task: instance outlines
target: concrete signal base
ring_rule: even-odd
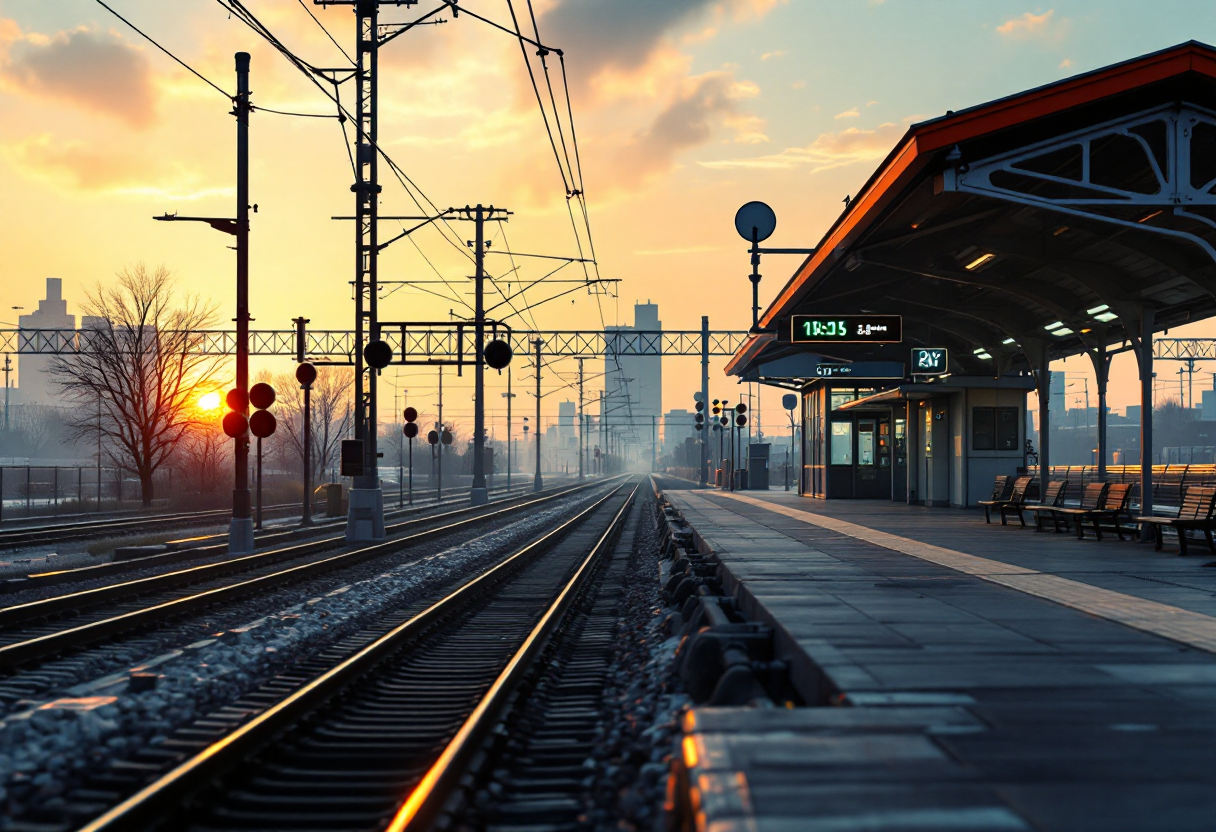
[[[379,487],[373,488],[350,488],[346,532],[346,541],[351,542],[361,542],[383,540],[386,536],[384,524],[383,493]]]
[[[470,504],[474,506],[484,505],[488,503],[488,489],[483,487],[484,488],[472,488],[470,494]]]
[[[241,555],[250,554],[255,551],[254,534],[254,522],[252,518],[232,518],[228,541],[228,554],[233,555]]]

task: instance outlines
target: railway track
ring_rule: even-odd
[[[381,543],[335,552],[331,550],[345,542],[340,536],[264,551],[255,554],[39,600],[0,609],[0,669],[10,671],[115,636],[147,628],[220,604],[262,593],[391,554],[414,545],[531,512],[557,500],[583,490],[599,487],[602,483],[589,483],[500,507],[494,505],[470,507],[393,524],[386,530],[394,537]]]
[[[114,519],[100,519],[22,527],[0,532],[0,550],[53,544],[102,537],[107,537],[133,533],[144,534],[156,530],[195,526],[213,521],[224,522],[231,516],[231,509],[220,509],[162,514],[125,515]],[[272,517],[300,513],[300,502],[284,503],[264,507],[264,515]],[[313,505],[314,512],[325,509],[325,500],[320,500]],[[386,493],[389,503],[396,491]],[[462,499],[457,497],[440,502],[448,503]],[[521,485],[510,490],[515,491],[523,490],[527,487]],[[428,502],[429,498],[420,496],[419,503]],[[389,511],[403,511],[400,507]]]
[[[31,573],[23,577],[0,580],[0,594],[18,592],[40,587],[95,579],[158,566],[195,560],[226,554],[227,545],[222,536],[213,536],[214,542],[206,543],[204,539],[179,541],[166,552],[66,569],[54,569]],[[345,525],[345,518],[329,520],[317,520],[312,526],[262,530],[255,533],[255,544],[260,548],[318,536]],[[460,495],[440,502],[387,510],[385,514],[386,519],[399,518],[440,508],[468,505],[467,495]],[[519,485],[508,491],[496,492],[492,505],[532,492],[531,486]],[[339,536],[327,539],[338,540]]]
[[[595,580],[603,557],[626,522],[638,487],[624,482],[581,512],[432,603],[417,604],[390,617],[353,652],[311,676],[294,672],[262,692],[264,705],[255,700],[236,704],[197,723],[172,750],[192,746],[190,756],[122,801],[118,782],[101,779],[83,797],[113,806],[82,827],[81,832],[150,829],[206,831],[248,829],[420,830],[436,819],[511,698]]]

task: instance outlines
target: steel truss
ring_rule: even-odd
[[[592,358],[610,356],[703,356],[702,331],[542,331],[512,330],[509,337],[513,355],[522,356],[533,352],[536,339],[543,340],[542,356],[552,358]],[[474,335],[471,324],[466,330],[386,328],[380,334],[393,348],[394,364],[451,364],[472,363]],[[89,351],[96,332],[88,329],[72,330],[0,329],[0,353],[23,355],[70,355]],[[354,365],[356,334],[349,330],[312,330],[305,332],[305,357],[316,364]],[[297,332],[293,330],[251,331],[249,335],[249,355],[297,357]],[[224,356],[236,354],[236,334],[231,330],[208,330],[189,333],[192,354]],[[708,331],[708,356],[733,356],[746,340],[747,331]]]
[[[1216,228],[1211,210],[1216,204],[1216,182],[1207,148],[1216,138],[1216,115],[1189,105],[1167,105],[985,159],[963,161],[953,154],[954,165],[943,172],[943,190],[986,196],[1186,240],[1199,246],[1215,261],[1216,249],[1199,234],[1185,228],[1172,228],[1148,221],[1163,213],[1190,221],[1192,228]],[[1157,209],[1156,213],[1145,215],[1145,210]]]

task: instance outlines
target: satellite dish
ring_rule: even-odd
[[[750,242],[761,242],[769,238],[775,230],[776,222],[776,217],[772,208],[765,203],[758,201],[752,201],[743,205],[736,213],[734,222],[737,231],[741,237]]]

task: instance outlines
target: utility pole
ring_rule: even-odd
[[[542,339],[538,338],[533,342],[535,347],[536,393],[536,422],[534,431],[536,447],[536,468],[534,480],[534,491],[538,492],[543,489],[543,481],[541,469],[541,431],[540,427],[541,391],[541,350],[544,343]]]
[[[236,254],[237,265],[236,314],[237,341],[236,384],[241,413],[247,419],[249,415],[248,399],[249,379],[248,363],[249,303],[249,174],[250,53],[238,52],[235,56],[237,88],[233,111],[237,121]],[[235,478],[233,498],[233,514],[230,526],[228,548],[229,554],[248,554],[254,552],[253,527],[249,481],[249,437],[247,432],[235,439]]]
[[[485,335],[484,282],[484,259],[485,249],[484,226],[486,221],[505,221],[511,212],[491,206],[485,207],[480,203],[473,207],[467,206],[459,212],[475,223],[475,240],[470,243],[475,249],[475,368],[474,431],[474,443],[473,478],[470,497],[471,505],[483,505],[489,500],[484,469],[485,426],[484,419],[484,357]]]
[[[582,439],[584,439],[584,425],[582,425],[582,359],[579,359],[579,482],[581,483],[584,476],[582,473]],[[4,426],[7,427],[7,421]]]
[[[6,435],[9,430],[9,396],[10,386],[11,356],[6,353],[3,370],[5,378],[4,422],[4,428]],[[580,374],[581,372],[581,358],[580,360]]]
[[[601,473],[607,473],[607,416],[605,406],[605,390],[600,390],[600,405],[599,409],[600,415],[601,456],[603,460],[601,464]]]
[[[438,422],[437,429],[440,440],[437,444],[437,502],[442,500],[442,465],[444,444],[442,440],[445,429],[443,421],[443,366],[440,364],[438,372]]]
[[[651,465],[652,474],[656,469],[656,455],[657,433],[657,417],[652,414],[652,442]]]
[[[701,323],[701,391],[707,419],[710,413],[709,390],[709,316],[703,316]],[[704,430],[704,441],[701,442],[700,457],[700,474],[699,479],[701,487],[707,486],[710,449],[709,445],[710,439],[708,430]]]
[[[355,198],[355,332],[354,347],[355,377],[354,437],[363,442],[364,461],[362,476],[355,478],[349,497],[346,538],[349,542],[384,539],[383,498],[378,475],[377,428],[377,373],[366,369],[363,351],[365,343],[380,340],[378,316],[378,205],[381,188],[378,182],[378,51],[381,41],[378,22],[379,0],[350,0],[356,18],[355,35],[356,66],[353,71],[356,100],[355,182],[350,186]]]
[[[512,457],[512,401],[515,396],[511,391],[512,385],[512,374],[509,366],[507,370],[508,380],[508,388],[507,392],[501,395],[507,399],[507,469],[506,473],[507,489],[509,493],[511,487]]]

